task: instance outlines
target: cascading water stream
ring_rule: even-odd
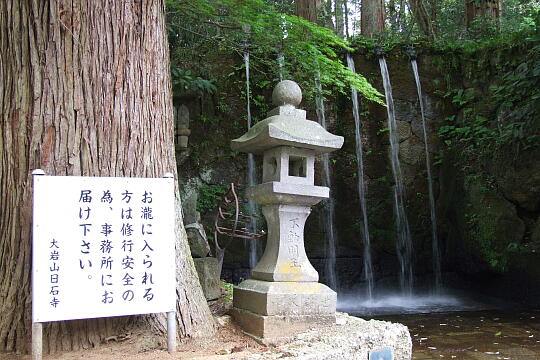
[[[386,99],[389,135],[391,151],[391,164],[394,182],[394,207],[397,236],[396,245],[398,258],[400,265],[400,284],[402,292],[406,295],[412,295],[413,281],[412,255],[413,253],[411,235],[405,209],[405,200],[404,187],[399,157],[399,144],[397,124],[395,117],[394,105],[392,91],[389,74],[385,58],[379,50],[379,62]]]
[[[325,268],[329,287],[336,291],[338,290],[338,281],[335,269],[336,261],[337,236],[334,228],[335,203],[331,192],[330,196],[324,203],[326,215],[325,220],[326,231],[328,238],[326,253],[326,257]],[[327,129],[324,102],[322,94],[322,86],[317,76],[315,79],[315,85],[317,89],[316,99],[316,112],[319,124],[324,128]],[[332,190],[331,177],[331,170],[328,153],[324,153],[322,158],[323,162],[323,175],[325,183],[324,185]]]
[[[277,58],[279,74],[279,80],[282,81],[283,81],[284,77],[284,73],[285,59],[283,54],[281,53],[279,53]]]
[[[246,81],[246,96],[247,124],[248,130],[252,127],[252,122],[250,100],[251,95],[250,88],[250,55],[246,45],[246,49],[243,54],[245,67]],[[244,245],[249,248],[249,265],[251,269],[254,268],[258,261],[258,246],[255,239],[248,239],[244,241]],[[252,153],[248,153],[247,172],[247,186],[253,186],[256,184],[255,179],[255,165],[254,156]],[[257,233],[257,222],[255,217],[252,217],[249,224],[249,231],[252,233]],[[256,210],[256,205],[252,200],[248,200],[248,211],[250,215],[255,214]],[[249,30],[244,29],[247,33]]]
[[[423,134],[425,149],[426,165],[428,181],[428,188],[430,207],[432,238],[432,245],[433,265],[434,279],[435,293],[440,293],[442,284],[441,283],[441,265],[438,236],[437,233],[437,223],[435,201],[433,187],[433,182],[431,164],[430,160],[428,140],[422,91],[417,62],[415,58],[411,56],[411,63],[416,83],[420,107],[422,123]]]
[[[366,290],[366,294],[369,301],[373,298],[373,291],[374,285],[371,253],[371,249],[366,202],[366,192],[364,178],[364,169],[362,143],[360,134],[361,126],[357,91],[352,88],[351,93],[353,108],[353,115],[355,123],[356,153],[358,164],[357,172],[358,182],[358,191],[363,223],[362,230],[362,235],[364,243],[363,255],[364,259],[364,279],[367,285]],[[350,53],[347,53],[347,67],[353,72],[355,72],[355,66],[354,61]]]
[[[284,53],[283,55],[284,40],[288,37],[287,24],[285,17],[286,16],[282,16],[281,18],[281,22],[280,26],[282,31],[282,35],[280,49],[277,56],[278,70],[279,76],[279,80],[282,81],[284,80],[285,60]]]

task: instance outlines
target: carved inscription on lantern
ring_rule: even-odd
[[[321,294],[313,296],[314,295],[296,294],[289,298],[288,306],[285,312],[292,315],[302,315],[317,314],[325,312],[326,309],[331,308],[332,302],[329,294]]]
[[[289,256],[289,260],[291,264],[291,267],[302,268],[299,260],[300,254],[300,243],[302,238],[300,222],[300,218],[294,218],[289,220],[287,236],[287,251]]]
[[[302,313],[302,300],[301,295],[297,295],[293,297],[292,298],[290,304],[290,313],[296,315],[298,315]]]

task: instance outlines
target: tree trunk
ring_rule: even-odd
[[[500,19],[502,14],[501,1],[499,0],[465,0],[466,8],[466,19],[467,29],[471,28],[471,26],[475,18],[479,17],[484,16],[488,18],[496,20]]]
[[[343,2],[347,0],[335,0],[334,3],[335,28],[335,34],[342,38],[344,37],[345,24]]]
[[[382,0],[362,0],[361,9],[361,32],[364,37],[372,38],[384,31],[385,12],[384,1]]]
[[[422,32],[429,38],[434,39],[436,35],[436,33],[434,25],[435,21],[435,17],[434,6],[430,6],[427,0],[410,0],[409,3],[417,24]]]
[[[40,168],[50,175],[117,176],[161,177],[165,172],[176,172],[173,138],[174,132],[168,53],[163,0],[128,0],[120,1],[98,0],[19,0],[0,2],[0,187],[0,352],[28,352],[31,335],[31,271],[32,169]],[[165,331],[164,315],[82,320],[50,323],[44,326],[44,353],[94,347],[104,338],[141,322],[149,325],[152,330]],[[178,335],[182,337],[213,333],[212,318],[201,290],[190,254],[183,225],[178,221],[177,250]],[[180,221],[180,200],[177,192],[177,217]]]
[[[296,8],[296,15],[305,19],[311,22],[316,23],[318,22],[318,10],[320,3],[318,0],[295,0]]]

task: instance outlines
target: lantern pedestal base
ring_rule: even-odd
[[[278,315],[266,316],[258,314],[245,310],[233,308],[231,313],[236,322],[238,323],[244,332],[253,337],[260,342],[267,345],[276,345],[288,341],[295,335],[306,331],[313,328],[335,325],[336,319],[335,314],[329,315]]]
[[[234,305],[232,312],[233,317],[245,332],[257,338],[263,339],[265,343],[276,342],[282,338],[286,338],[315,327],[331,325],[335,323],[336,299],[336,293],[325,285],[315,282],[270,282],[250,279],[243,282],[235,288],[233,297]]]

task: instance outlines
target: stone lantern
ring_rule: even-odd
[[[188,146],[189,135],[191,134],[189,127],[190,118],[189,111],[188,107],[183,104],[178,107],[174,107],[174,114],[176,125],[176,143],[179,150],[183,151],[187,150]]]
[[[232,141],[231,148],[235,151],[263,154],[263,182],[248,189],[248,196],[261,206],[268,225],[267,245],[264,254],[252,271],[252,278],[244,281],[234,289],[234,302],[233,315],[244,331],[267,342],[272,342],[315,326],[333,324],[335,320],[336,293],[325,285],[318,282],[318,274],[307,258],[304,245],[304,226],[312,206],[329,196],[329,188],[314,185],[314,162],[317,155],[339,149],[343,144],[343,137],[332,135],[316,122],[306,119],[306,111],[295,108],[301,103],[302,94],[298,84],[287,79],[278,84],[272,94],[273,102],[277,107],[270,111],[268,118],[256,124],[243,136]]]

